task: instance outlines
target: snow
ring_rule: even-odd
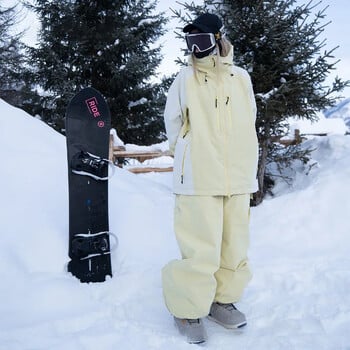
[[[116,129],[112,128],[110,131],[110,135],[114,136],[113,137],[113,144],[115,147],[119,147],[124,146],[124,143],[117,134],[117,133]]]
[[[139,27],[145,25],[149,24],[153,24],[155,21],[155,19],[151,18],[148,18],[144,19],[140,21],[139,21],[138,25]]]
[[[349,129],[350,131],[350,98],[347,98],[342,101],[332,108],[328,109],[324,113],[327,118],[342,118],[345,122]]]
[[[340,117],[325,117],[324,113],[320,112],[317,115],[317,122],[312,122],[308,120],[297,119],[295,118],[291,118],[287,121],[290,126],[290,133],[294,136],[294,130],[299,129],[301,134],[334,134],[343,135],[350,130],[346,124],[344,119]]]
[[[110,228],[118,236],[119,246],[112,256],[114,276],[101,284],[82,284],[66,272],[68,241],[68,200],[65,138],[40,121],[0,100],[0,150],[2,183],[1,198],[5,199],[1,208],[0,273],[0,350],[52,350],[129,349],[133,350],[164,349],[171,350],[194,349],[178,333],[163,302],[161,284],[161,268],[171,259],[179,257],[172,227],[174,197],[171,188],[171,173],[150,173],[138,176],[118,167],[109,185]],[[304,143],[315,148],[311,167],[295,167],[294,181],[290,187],[280,181],[274,189],[275,196],[267,198],[263,204],[251,210],[251,245],[249,253],[254,273],[254,277],[238,307],[247,314],[249,325],[240,331],[229,331],[205,319],[209,339],[205,349],[279,350],[348,350],[350,346],[349,330],[350,326],[350,222],[348,218],[350,210],[350,137],[335,133],[326,137],[314,137]]]
[[[142,104],[144,104],[148,102],[147,98],[144,97],[136,101],[130,101],[128,105],[128,108],[131,109],[133,107],[138,106]]]
[[[278,90],[278,88],[274,88],[272,89],[268,92],[264,94],[260,93],[256,93],[255,96],[260,98],[261,100],[265,102],[271,98]]]

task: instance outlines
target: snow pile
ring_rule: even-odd
[[[342,118],[350,131],[350,98],[347,98],[342,101],[335,106],[323,112],[327,118]]]
[[[118,147],[124,146],[124,142],[121,140],[117,134],[117,133],[116,129],[112,128],[110,131],[110,134],[113,138],[113,146]]]
[[[317,113],[318,122],[312,122],[308,120],[299,119],[291,118],[287,121],[290,126],[289,137],[290,139],[294,134],[294,129],[299,129],[301,134],[310,136],[310,134],[335,134],[344,135],[349,130],[347,125],[345,123],[344,119],[339,117],[328,118],[321,112]]]
[[[148,146],[143,146],[132,144],[126,144],[122,141],[118,135],[116,129],[112,128],[109,134],[113,136],[113,145],[116,147],[124,146],[126,151],[131,152],[165,152],[169,150],[169,146],[168,141],[161,142],[157,144],[155,144]]]
[[[164,152],[168,150],[169,149],[167,140],[166,142],[164,142],[148,146],[143,146],[132,144],[125,144],[125,147],[127,151],[134,152]]]
[[[1,209],[0,272],[0,350],[56,350],[129,349],[133,350],[164,349],[170,350],[193,349],[178,333],[163,303],[160,270],[166,262],[179,256],[172,228],[173,196],[171,189],[171,173],[135,175],[118,168],[110,182],[110,228],[119,237],[119,246],[112,256],[114,277],[101,284],[82,284],[66,272],[68,241],[68,204],[65,138],[56,133],[42,122],[0,100],[0,153],[3,184],[1,191],[3,202]],[[350,308],[350,260],[348,251],[350,246],[350,224],[348,217],[350,210],[350,136],[334,135],[307,141],[317,148],[313,156],[315,164],[306,176],[302,170],[298,173],[291,188],[279,187],[278,196],[265,200],[261,206],[252,209],[250,256],[254,273],[254,277],[238,307],[247,313],[249,325],[241,331],[229,331],[205,319],[209,339],[206,349],[282,350],[291,349],[324,350],[349,350]]]
[[[308,176],[298,172],[292,188],[288,192],[284,186],[284,193],[279,189],[279,196],[264,201],[262,205],[252,210],[252,220],[251,259],[256,272],[245,302],[253,316],[253,327],[256,332],[252,332],[257,344],[260,338],[259,349],[349,349],[348,331],[350,326],[350,297],[348,291],[350,284],[350,260],[349,256],[350,236],[350,222],[346,219],[350,211],[350,188],[349,184],[350,170],[350,136],[333,135],[329,137],[319,137],[307,142],[317,150],[313,153],[313,166]],[[253,345],[255,340],[250,339]]]

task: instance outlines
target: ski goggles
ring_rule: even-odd
[[[190,52],[194,52],[196,48],[198,53],[199,52],[203,52],[215,47],[216,42],[215,37],[213,33],[197,33],[193,34],[186,34],[185,37],[187,45],[188,48]]]

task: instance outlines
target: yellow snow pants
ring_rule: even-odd
[[[177,240],[183,260],[174,260],[167,264],[162,271],[163,292],[166,305],[171,314],[177,317],[194,319],[207,316],[211,305],[214,301],[225,303],[237,302],[251,278],[251,274],[248,263],[247,253],[249,241],[249,210],[250,194],[222,196],[197,196],[177,195],[175,200],[174,227]]]

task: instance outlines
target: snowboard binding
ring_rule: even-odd
[[[114,172],[114,168],[113,164],[109,160],[105,159],[84,151],[80,151],[73,156],[71,162],[71,169],[74,174],[85,175],[93,178],[96,180],[107,180],[111,177],[108,176],[108,167],[110,166],[112,170],[112,176]]]
[[[109,232],[98,232],[100,233],[88,234],[76,234],[73,239],[71,243],[71,249],[72,257],[80,260],[94,258],[92,257],[106,254],[110,254],[110,251],[115,249],[117,245],[117,237],[113,233]],[[111,249],[109,240],[109,236],[112,236],[116,242],[115,246]]]
[[[67,270],[79,279],[82,283],[97,282],[104,282],[107,276],[112,276],[110,261],[111,250],[112,251],[117,248],[118,243],[118,239],[113,233],[106,231],[92,234],[75,234],[70,243],[70,257],[71,259],[68,263]],[[112,236],[115,240],[115,244],[111,247],[109,239]]]

